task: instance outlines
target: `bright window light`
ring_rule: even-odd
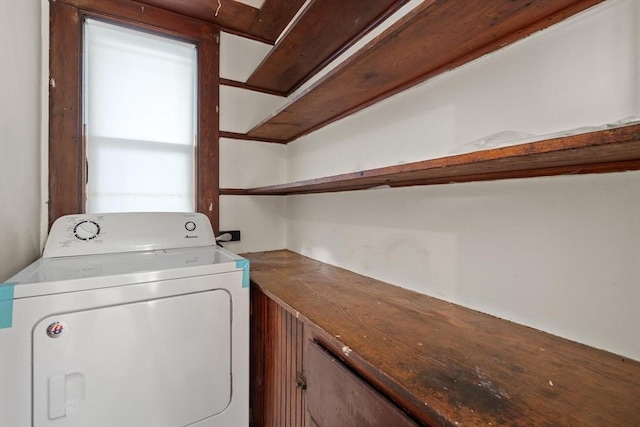
[[[86,148],[88,164],[87,209],[88,213],[135,211],[194,211],[197,77],[197,51],[195,45],[94,20],[87,19],[84,26],[84,121],[86,128]]]

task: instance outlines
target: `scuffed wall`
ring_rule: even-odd
[[[41,27],[41,1],[2,0],[0,4],[0,77],[0,281],[4,281],[40,256],[41,226],[41,89],[41,56],[42,52]]]
[[[612,174],[554,177],[396,189],[381,189],[337,194],[290,196],[287,202],[287,247],[293,251],[373,277],[640,360],[640,171]],[[506,130],[540,134],[611,122],[640,113],[638,97],[639,3],[631,0],[605,2],[566,21],[376,105],[289,144],[288,180],[293,181],[445,156],[448,151],[465,142]]]

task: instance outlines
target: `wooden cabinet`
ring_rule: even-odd
[[[315,341],[307,341],[304,359],[305,363],[304,375],[306,379],[306,401],[308,418],[310,425],[323,427],[334,426],[379,426],[414,427],[418,425],[399,409],[372,387],[353,373],[337,358],[322,348]]]
[[[284,308],[254,287],[251,288],[250,374],[251,381],[250,400],[250,415],[251,425],[256,427],[307,426],[305,419],[306,406],[301,375],[303,370],[303,349],[305,341],[305,325]]]
[[[321,347],[314,339],[315,334],[304,323],[254,286],[252,290],[251,365],[251,422],[253,426],[308,426],[313,427],[346,426],[387,426],[408,427],[419,425],[379,392],[353,372],[337,357]]]
[[[286,251],[244,254],[251,262],[252,309],[251,330],[251,417],[253,426],[363,426],[412,425],[445,426],[465,425],[522,426],[546,425],[569,426],[636,426],[640,417],[640,362],[632,360],[369,278]]]

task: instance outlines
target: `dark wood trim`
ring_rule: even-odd
[[[196,210],[207,215],[216,234],[219,232],[219,115],[219,28],[212,38],[201,39],[198,45],[198,130],[197,165],[197,185]]]
[[[251,336],[250,357],[250,375],[252,379],[250,393],[251,420],[250,425],[255,427],[270,426],[291,426],[302,427],[305,411],[303,390],[296,385],[297,374],[303,370],[303,351],[306,340],[303,323],[297,320],[294,316],[252,286],[251,293],[251,313],[250,332]],[[254,381],[257,377],[261,381]]]
[[[259,139],[253,138],[241,133],[225,131],[220,131],[220,138],[225,138],[239,140],[253,141],[257,142],[270,143],[283,144],[282,142],[277,140]]]
[[[271,39],[267,38],[251,33],[250,28],[257,16],[259,11],[253,7],[231,0],[221,0],[221,7],[217,12],[217,0],[199,1],[169,0],[137,0],[136,3],[159,8],[170,11],[174,11],[185,17],[189,17],[201,22],[204,21],[215,25],[224,28],[226,32],[248,37],[259,41],[271,44],[275,43],[275,38]]]
[[[481,56],[501,48],[537,31],[548,27],[604,0],[538,0],[526,2],[493,0],[474,3],[473,7],[461,0],[454,1],[435,0],[424,2],[297,97],[290,103],[252,129],[248,133],[251,137],[278,139],[289,142],[347,116],[445,71],[455,68]]]
[[[147,29],[153,32],[173,36],[190,41],[195,41],[205,38],[214,36],[219,29],[216,25],[156,7],[129,0],[55,0],[50,3],[63,3],[81,10],[83,15],[90,14],[94,16],[102,16],[110,21],[132,26],[137,29]]]
[[[223,85],[253,91],[282,97],[286,97],[286,94],[284,93],[267,89],[230,79],[220,78],[220,84]]]
[[[381,186],[398,187],[440,184],[574,174],[615,172],[640,169],[640,125],[636,124],[617,128],[512,146],[445,157],[436,159],[391,166],[283,184],[247,189],[241,193],[236,189],[227,194],[260,195],[281,195],[321,193],[369,189]]]
[[[313,1],[290,27],[246,81],[252,85],[290,94],[298,88],[373,28],[409,0],[372,0],[365,2],[346,2],[342,0]]]
[[[220,7],[218,11],[217,0],[199,1],[171,0],[137,0],[138,3],[174,11],[186,16],[218,25],[226,32],[273,45],[276,40],[304,2],[304,0],[267,0],[260,10],[232,0],[220,0]]]
[[[251,26],[248,32],[275,42],[305,2],[305,0],[266,0],[262,7],[257,13],[256,17]]]
[[[84,193],[85,183],[82,178],[84,176],[81,159],[85,158],[82,141],[82,104],[81,97],[82,43],[82,24],[79,12],[76,8],[57,2],[50,2],[50,9],[49,118],[49,201],[48,211],[49,226],[60,216],[82,212],[84,208]]]
[[[220,196],[225,196],[234,195],[232,196],[241,195],[247,195],[247,191],[246,189],[228,188],[220,188],[219,192]]]
[[[359,40],[389,17],[410,0],[403,0],[397,2],[378,16],[365,27],[357,34],[349,40],[340,48],[326,58],[306,75],[295,85],[288,91],[287,96],[291,95],[294,92],[333,61],[345,52]]]
[[[249,139],[246,134],[238,133],[237,132],[223,131],[221,130],[219,134],[221,139],[222,138],[232,139],[243,140],[249,140]]]
[[[85,191],[84,173],[86,162],[82,139],[82,25],[84,17],[88,16],[192,42],[198,44],[199,92],[196,197],[196,209],[209,217],[213,227],[217,232],[219,211],[218,140],[219,118],[217,110],[219,103],[219,27],[207,22],[200,21],[158,8],[126,0],[58,0],[50,2],[50,56],[49,175],[49,226],[59,217],[67,214],[82,213],[85,209]],[[213,211],[208,210],[213,203]]]

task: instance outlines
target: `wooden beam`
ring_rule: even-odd
[[[168,35],[172,35],[178,38],[187,39],[194,42],[202,38],[214,38],[219,26],[157,7],[146,5],[140,2],[128,0],[58,0],[50,3],[61,3],[80,9],[84,15],[101,16],[110,21],[122,22],[126,25],[134,25],[138,28],[145,28]]]
[[[272,44],[275,42],[275,39],[265,39],[255,36],[250,33],[250,29],[258,14],[258,10],[250,6],[231,0],[220,0],[220,6],[218,9],[218,0],[138,0],[138,3],[149,5],[178,13],[183,15],[201,20],[207,21],[242,34],[246,33],[261,41]]]
[[[154,6],[179,13],[184,15],[217,24],[225,30],[273,45],[277,39],[305,1],[303,0],[266,0],[261,9],[257,9],[248,5],[231,0],[207,0],[137,0],[141,3]]]

